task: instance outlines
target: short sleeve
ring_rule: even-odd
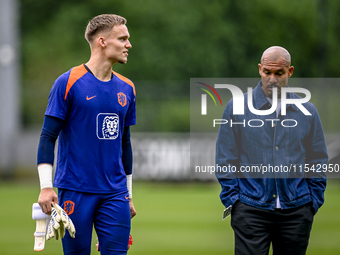
[[[51,116],[59,118],[65,120],[68,112],[70,96],[68,96],[65,100],[65,96],[66,90],[68,77],[67,73],[62,75],[54,82],[50,92],[49,99],[47,107],[45,114],[47,116]]]
[[[131,96],[131,104],[130,102],[129,106],[125,119],[125,126],[129,126],[137,124],[136,123],[136,100],[135,95],[132,91]]]

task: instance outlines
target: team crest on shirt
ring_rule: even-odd
[[[64,206],[63,207],[65,208],[63,208],[67,215],[69,215],[73,213],[74,211],[75,203],[73,201],[69,200],[68,200],[64,202]]]
[[[99,113],[97,117],[97,137],[100,139],[115,139],[118,137],[119,133],[119,117],[117,114],[113,113]]]
[[[127,99],[125,94],[121,92],[120,92],[116,95],[118,96],[118,100],[119,104],[123,107],[127,104]]]

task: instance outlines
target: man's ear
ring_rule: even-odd
[[[106,46],[104,37],[101,36],[97,38],[97,43],[103,48],[107,47]]]
[[[295,66],[290,66],[288,72],[288,77],[291,77],[293,75],[294,67]]]
[[[259,73],[261,77],[262,68],[261,63],[258,64],[259,69]]]

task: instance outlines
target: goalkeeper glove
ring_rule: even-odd
[[[44,250],[45,242],[46,227],[49,221],[50,217],[50,216],[44,213],[43,212],[40,207],[38,203],[34,203],[32,207],[32,216],[33,220],[36,220],[36,230],[34,234],[35,240],[34,247],[34,251],[40,251]]]
[[[65,227],[69,232],[70,236],[75,239],[75,233],[76,231],[72,221],[71,220],[64,210],[57,204],[53,202],[52,203],[52,208],[51,219],[48,227],[46,236],[46,240],[49,240],[54,237],[55,237],[57,241],[59,239],[58,230],[59,228],[60,230],[60,236],[62,239],[65,235]]]

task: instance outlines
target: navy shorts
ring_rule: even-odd
[[[95,228],[98,238],[100,246],[101,255],[112,254],[127,254],[131,224],[131,217],[129,203],[128,192],[116,194],[101,194],[85,193],[62,189],[58,189],[58,193],[59,203],[74,223],[76,231],[75,238],[71,238],[67,230],[65,237],[62,239],[64,254],[78,254],[86,255],[91,253],[92,229]]]

